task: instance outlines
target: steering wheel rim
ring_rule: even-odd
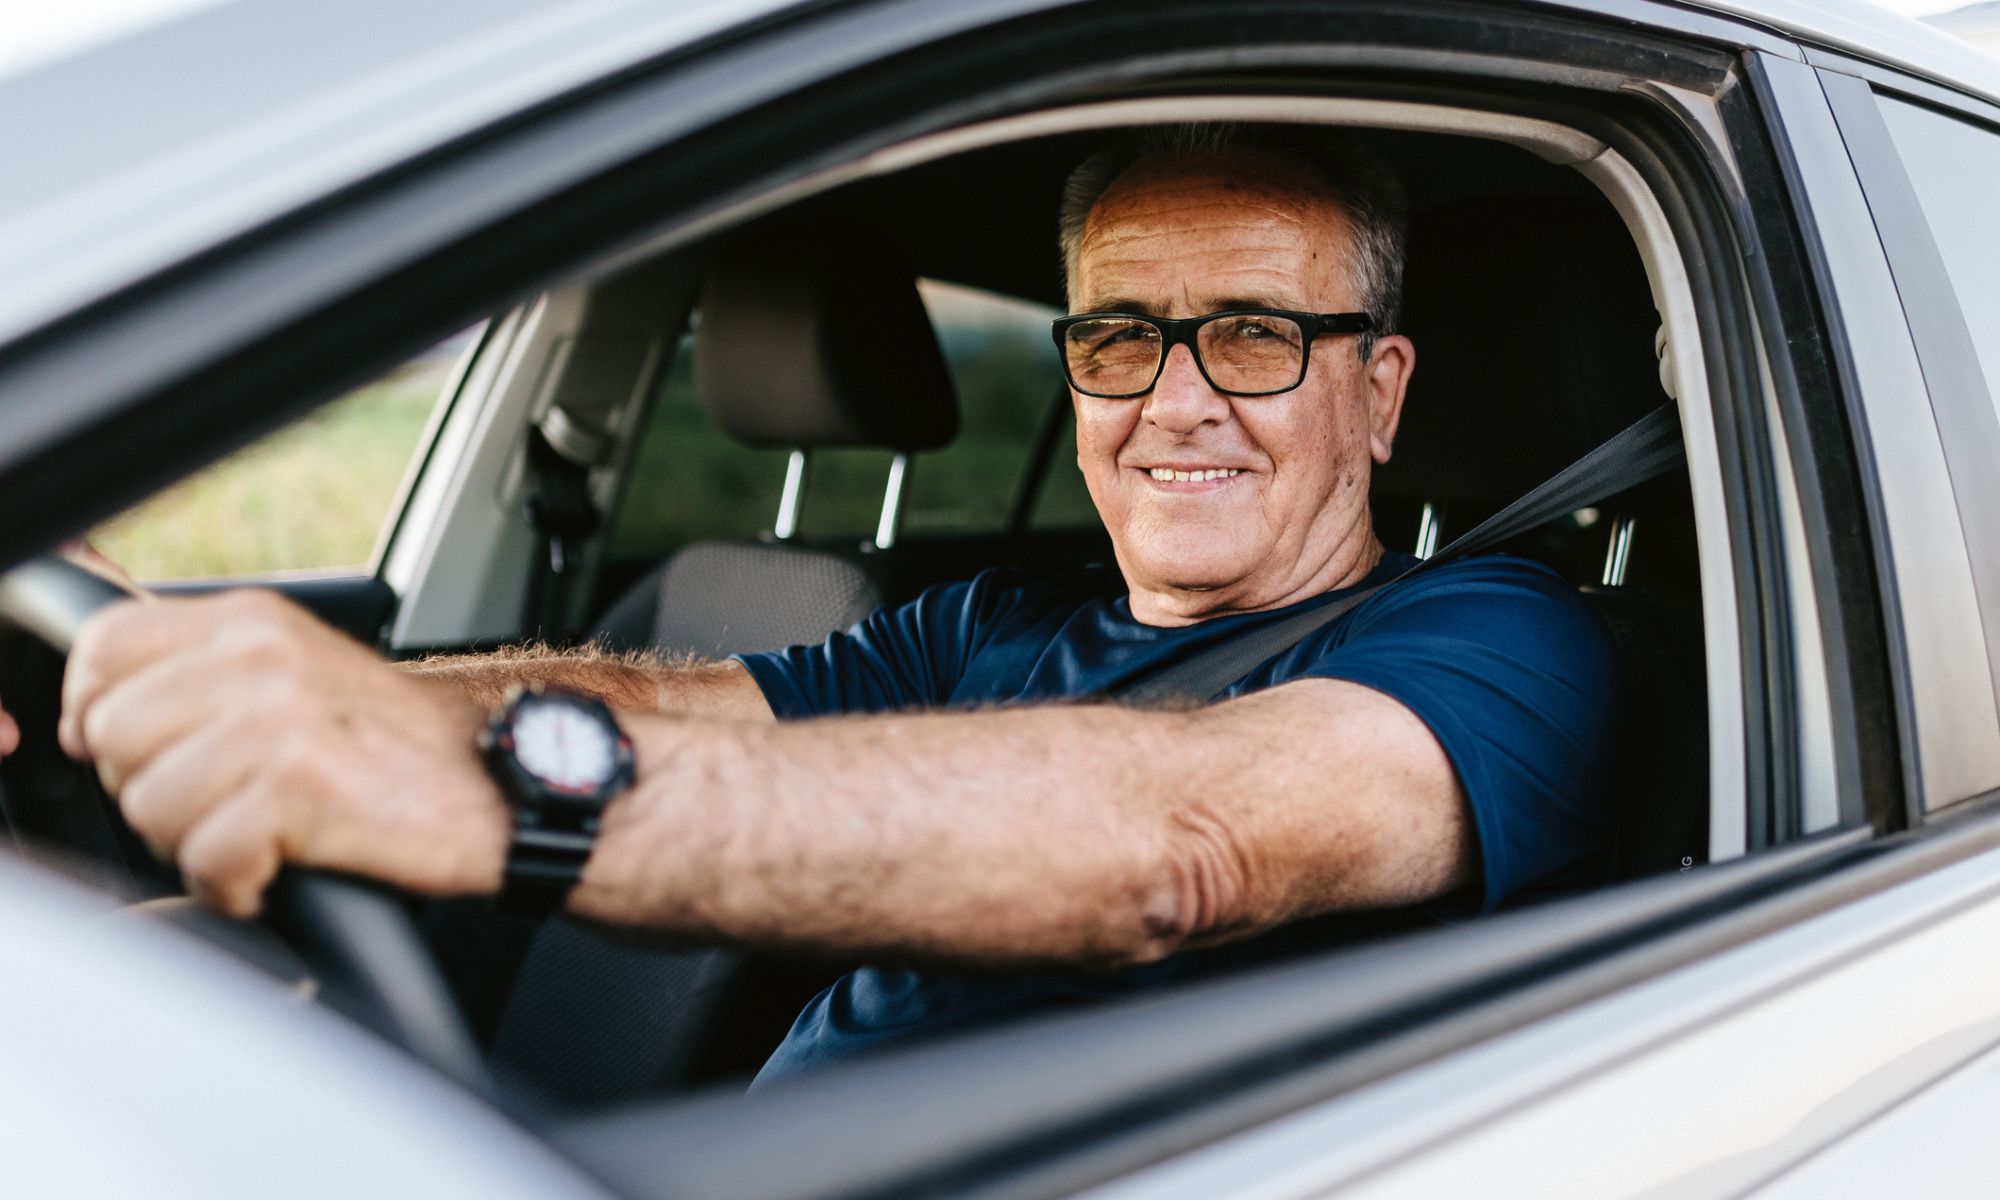
[[[266,897],[267,920],[314,969],[328,1004],[469,1088],[485,1093],[488,1082],[477,1048],[446,985],[402,903],[380,886],[332,873],[287,868],[274,881]],[[0,577],[0,622],[25,632],[66,658],[87,619],[106,605],[134,597],[126,588],[58,556],[43,556],[27,561]]]

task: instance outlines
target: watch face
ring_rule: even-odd
[[[593,793],[607,784],[618,769],[618,744],[616,731],[591,713],[571,703],[547,700],[522,706],[513,723],[513,753],[520,766],[550,787],[581,794]]]

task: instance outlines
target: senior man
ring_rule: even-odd
[[[234,914],[252,914],[281,862],[342,869],[432,895],[495,894],[522,853],[505,792],[474,745],[509,684],[540,680],[603,698],[634,745],[634,781],[608,802],[566,905],[603,922],[891,964],[853,972],[813,1001],[766,1072],[779,1074],[886,1040],[1157,982],[1216,942],[1258,947],[1277,928],[1338,911],[1428,905],[1437,913],[1473,912],[1601,870],[1609,824],[1601,808],[1618,680],[1607,631],[1566,585],[1543,567],[1499,555],[1464,560],[1396,582],[1251,671],[1205,708],[1164,710],[1084,702],[1244,631],[1391,581],[1415,560],[1383,551],[1370,522],[1371,466],[1389,459],[1415,352],[1394,330],[1401,265],[1401,200],[1393,177],[1337,132],[1202,126],[1146,133],[1090,159],[1069,181],[1061,227],[1072,314],[1056,324],[1075,405],[1079,465],[1116,550],[1116,565],[1037,583],[997,570],[880,612],[820,645],[681,667],[599,655],[508,654],[431,662],[401,671],[268,593],[116,606],[90,623],[70,660],[61,737],[69,753],[92,760],[136,830],[180,865],[193,891]]]

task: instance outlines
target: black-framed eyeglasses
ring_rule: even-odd
[[[1373,333],[1376,321],[1368,312],[1314,313],[1275,309],[1233,309],[1191,318],[1174,319],[1119,312],[1082,313],[1056,319],[1051,327],[1069,384],[1083,395],[1112,399],[1133,398],[1153,389],[1173,345],[1187,344],[1204,379],[1219,392],[1241,396],[1266,396],[1290,391],[1304,381],[1314,339],[1324,335]]]

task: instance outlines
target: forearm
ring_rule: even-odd
[[[397,664],[411,675],[451,687],[482,708],[498,706],[513,686],[532,683],[559,686],[599,698],[613,707],[644,713],[769,721],[771,713],[749,673],[737,662],[666,657],[652,652],[616,653],[589,648],[567,652],[538,644],[503,648],[489,653],[430,657]]]
[[[641,783],[607,812],[597,851],[571,905],[585,916],[743,942],[802,946],[844,954],[1021,964],[1052,962],[1112,964],[1156,958],[1194,942],[1238,936],[1323,908],[1433,894],[1456,881],[1460,849],[1448,834],[1418,833],[1440,843],[1444,863],[1415,879],[1385,876],[1373,856],[1379,819],[1362,810],[1396,781],[1377,778],[1357,762],[1351,787],[1327,793],[1324,756],[1293,756],[1249,701],[1175,715],[1093,706],[827,720],[761,727],[634,719]],[[1285,810],[1302,827],[1251,841],[1238,836],[1258,806]]]

